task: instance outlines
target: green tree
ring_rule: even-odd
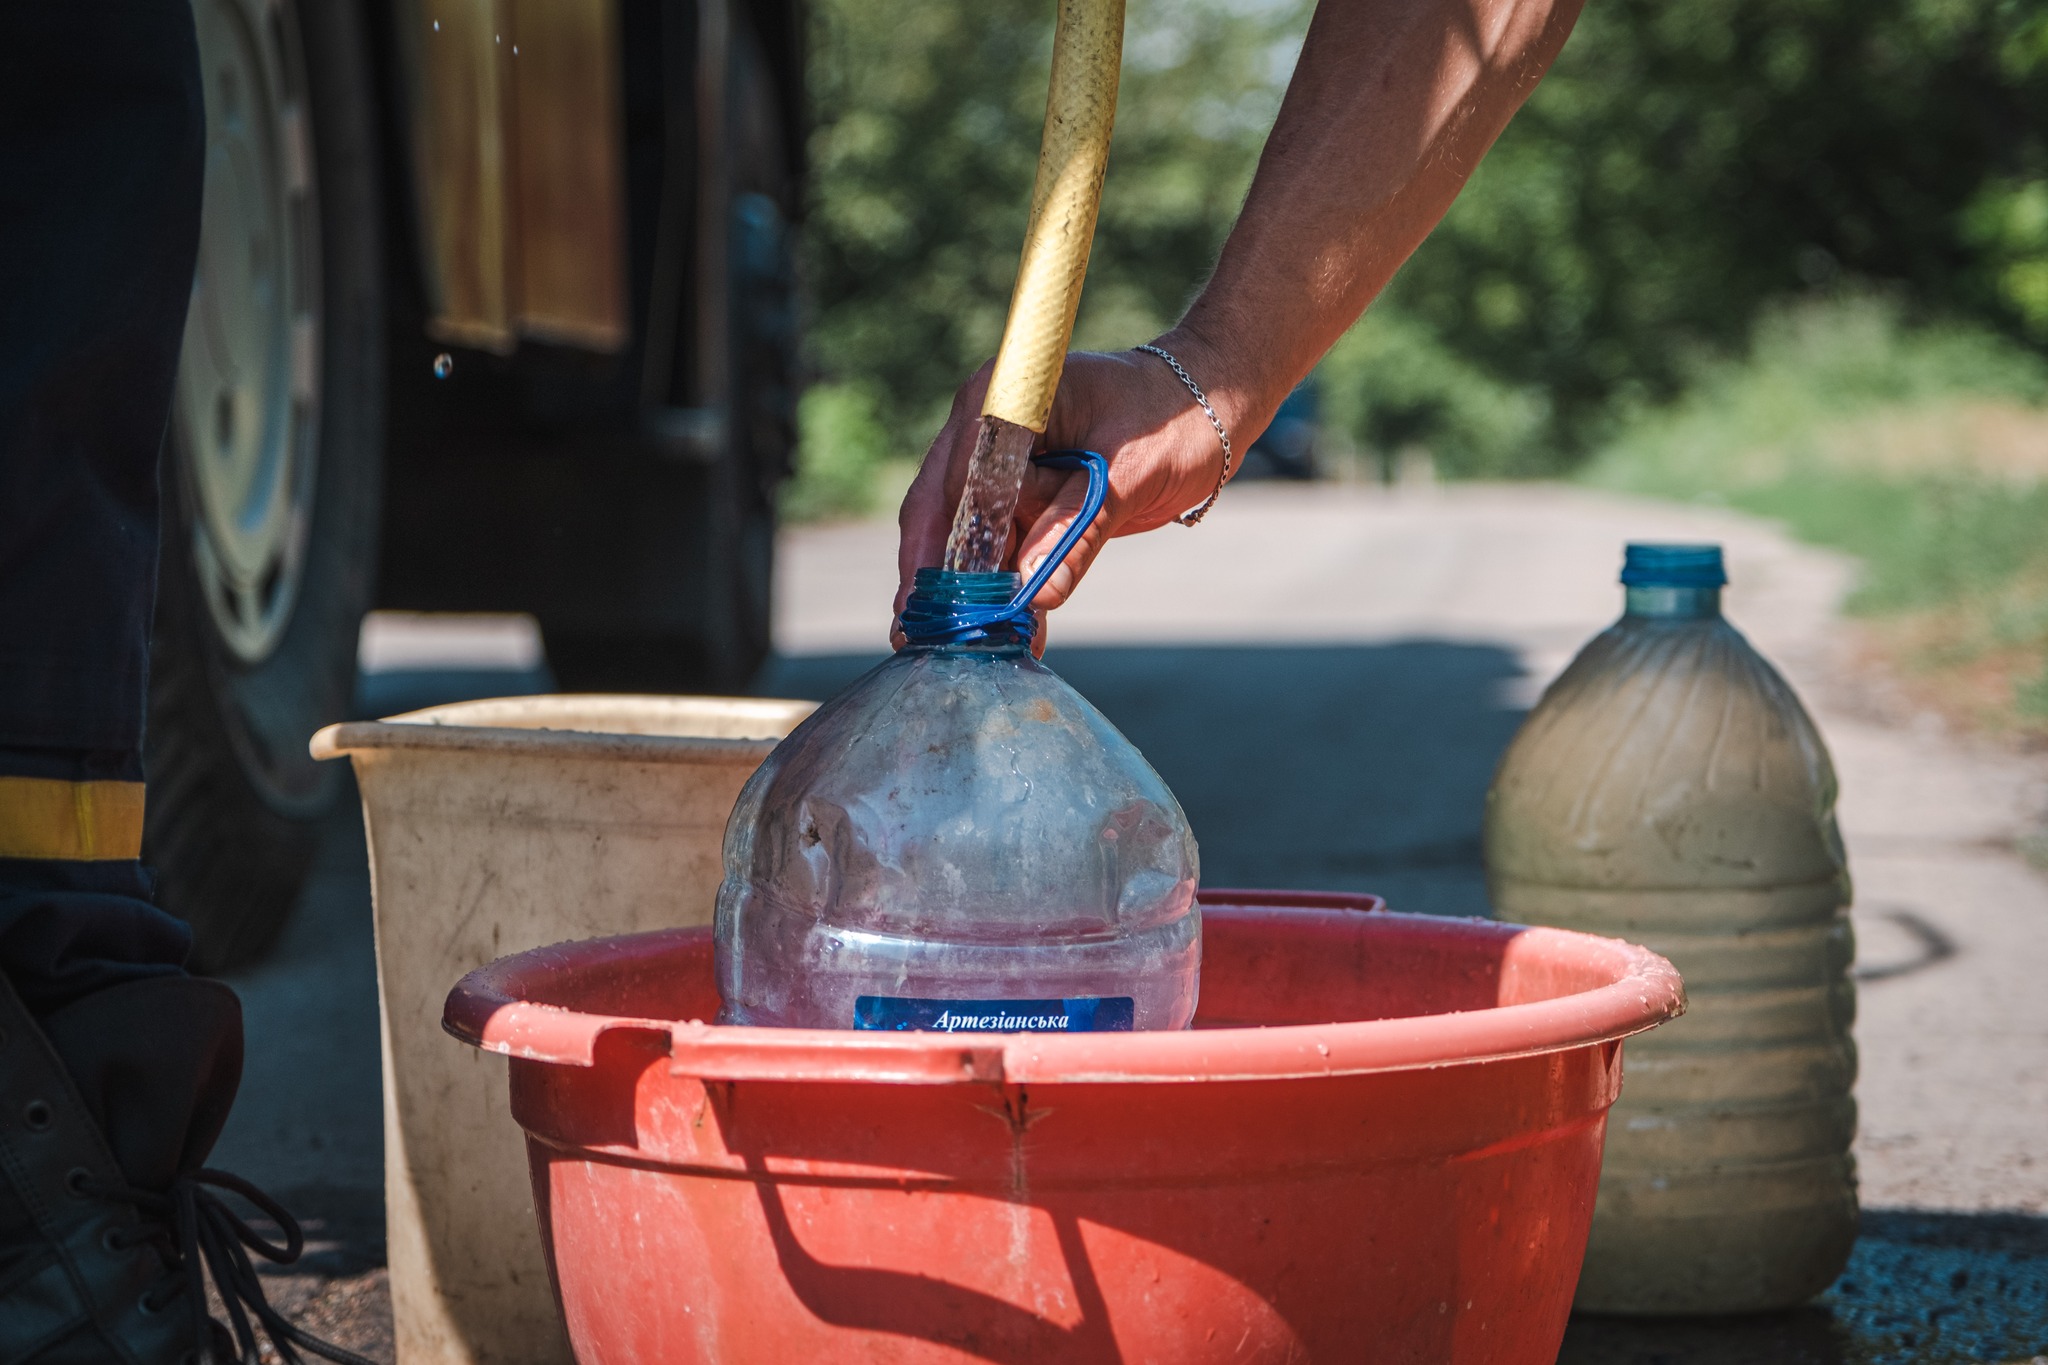
[[[920,454],[955,385],[995,351],[1014,278],[1044,112],[1053,10],[1047,0],[820,0],[812,8],[813,198],[807,232],[807,263],[815,316],[810,331],[815,366],[830,379],[864,383],[880,398],[879,419],[907,456]],[[1104,200],[1076,341],[1083,346],[1126,346],[1170,324],[1204,276],[1244,193],[1307,14],[1296,0],[1248,6],[1223,0],[1134,0],[1129,10],[1123,87]]]
[[[1564,53],[1441,226],[1322,369],[1326,413],[1368,448],[1424,444],[1453,472],[1540,473],[1562,470],[1596,446],[1621,416],[1677,395],[1707,356],[1738,353],[1760,313],[1783,299],[1871,281],[1905,302],[1910,322],[1957,315],[2048,345],[2048,7],[2023,0],[1592,0]],[[817,0],[813,10],[814,194],[808,241],[814,362],[825,377],[875,394],[877,420],[904,456],[918,455],[955,383],[994,350],[1013,278],[1042,114],[1052,21],[1051,0]],[[1168,323],[1203,279],[1247,185],[1309,10],[1308,0],[1132,0],[1119,124],[1078,336],[1081,345],[1123,346]]]
[[[1543,393],[1551,418],[1506,465],[1534,473],[1554,468],[1586,451],[1618,410],[1675,393],[1700,353],[1738,350],[1760,310],[1774,300],[1856,278],[1890,284],[1922,315],[1965,314],[2048,339],[2048,31],[2039,4],[1995,0],[1595,0],[1563,53],[1439,229],[1404,270],[1380,307],[1422,324],[1444,350],[1511,389]],[[1472,452],[1445,428],[1454,463],[1503,464],[1501,452]]]

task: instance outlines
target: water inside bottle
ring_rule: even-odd
[[[1031,654],[1020,636],[904,649],[833,698],[777,747],[744,789],[728,826],[716,923],[719,980],[728,1022],[807,1027],[999,1032],[1186,1028],[1193,1016],[1200,951],[1197,846],[1177,801],[1143,757],[1095,708]],[[1017,590],[1017,574],[944,574],[927,569],[921,584],[964,601],[1006,602]]]
[[[1501,918],[1580,930],[1639,942],[1668,957],[1686,979],[1688,1014],[1625,1044],[1623,1093],[1608,1117],[1605,1164],[1577,1303],[1592,1312],[1716,1314],[1794,1305],[1826,1286],[1840,1270],[1855,1236],[1853,1053],[1847,868],[1834,816],[1836,782],[1824,743],[1790,686],[1720,614],[1723,568],[1719,546],[1629,546],[1625,571],[1626,611],[1552,683],[1504,755],[1487,801],[1485,840],[1489,890]]]

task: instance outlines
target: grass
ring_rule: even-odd
[[[1955,327],[1909,327],[1881,299],[1851,297],[1776,313],[1760,326],[1746,357],[1703,366],[1685,396],[1671,406],[1635,413],[1583,472],[1587,482],[1618,489],[1728,505],[1780,521],[1803,540],[1848,551],[1864,566],[1847,608],[1867,621],[1871,637],[1937,706],[1993,730],[2048,736],[2048,409],[2048,369],[2039,356],[1987,334]]]

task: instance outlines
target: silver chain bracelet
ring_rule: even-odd
[[[1215,504],[1232,470],[1233,448],[1227,431],[1202,388],[1175,356],[1159,346],[1142,343],[1133,349],[1154,355],[1164,361],[1190,392],[1204,413],[1221,442],[1224,460],[1215,487],[1199,505],[1178,515],[1175,519],[1181,525],[1191,527],[1197,524]]]

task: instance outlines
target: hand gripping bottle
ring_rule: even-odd
[[[1062,453],[1039,462],[1090,469],[1090,503],[1056,551],[1022,589],[1016,574],[920,571],[902,622],[910,644],[816,711],[776,748],[744,788],[728,825],[715,928],[718,978],[728,1023],[831,1028],[1000,1032],[1186,1028],[1194,1012],[1200,951],[1196,844],[1175,798],[1140,754],[1094,707],[1029,653],[1030,601],[1099,508],[1106,470],[1099,454]]]
[[[1824,744],[1791,688],[1720,615],[1721,554],[1718,546],[1629,545],[1623,575],[1626,615],[1587,645],[1543,696],[1504,755],[1487,800],[1485,850],[1491,899],[1500,918],[1627,938],[1669,957],[1686,980],[1688,1014],[1626,1044],[1623,1093],[1608,1117],[1604,1167],[1577,1304],[1583,1310],[1651,1314],[1744,1312],[1796,1304],[1829,1285],[1846,1263],[1857,1225],[1851,1142],[1855,1126],[1849,879],[1834,816],[1836,783]]]

